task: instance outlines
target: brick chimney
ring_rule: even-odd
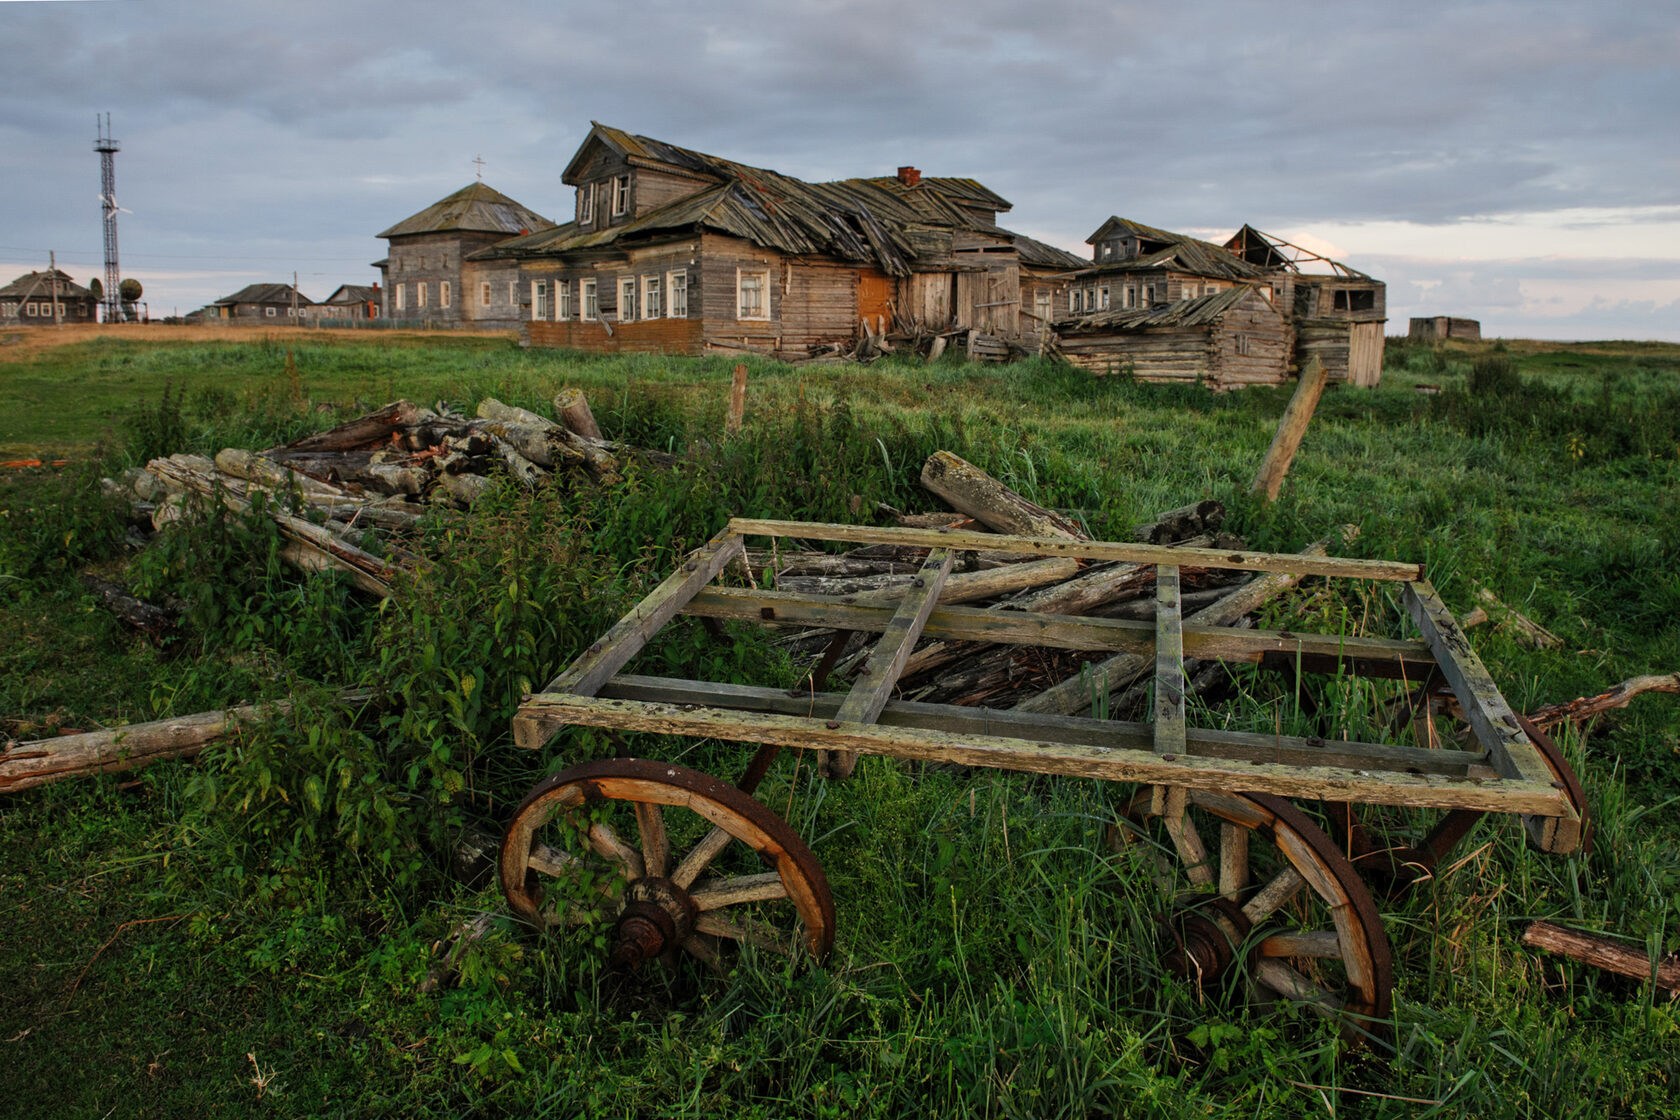
[[[897,177],[905,186],[914,186],[918,184],[921,178],[920,170],[912,166],[900,166],[897,170]]]

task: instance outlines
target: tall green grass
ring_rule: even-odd
[[[1278,504],[1262,509],[1245,492],[1287,393],[1227,394],[1084,378],[1047,363],[796,368],[750,362],[748,426],[722,440],[730,361],[582,357],[467,339],[419,349],[360,343],[294,349],[292,385],[283,346],[97,347],[23,367],[24,387],[80,367],[89,400],[109,402],[108,440],[91,465],[111,469],[169,451],[269,445],[398,396],[469,403],[489,394],[539,411],[562,383],[583,386],[609,436],[687,456],[675,471],[632,468],[620,488],[499,489],[469,518],[437,518],[420,546],[435,562],[383,608],[279,566],[263,520],[222,517],[179,528],[137,557],[123,543],[122,511],[95,498],[96,471],[9,473],[0,484],[1,713],[19,731],[170,715],[270,695],[298,699],[295,712],[186,764],[0,799],[0,1041],[9,1049],[0,1087],[25,1115],[272,1113],[280,1115],[532,1116],[1668,1115],[1680,1065],[1680,1014],[1640,985],[1531,956],[1517,942],[1524,921],[1543,917],[1613,931],[1652,949],[1680,949],[1680,712],[1661,696],[1562,741],[1595,802],[1600,842],[1591,858],[1535,856],[1510,818],[1487,818],[1434,879],[1383,911],[1398,960],[1393,1059],[1351,1058],[1325,1024],[1200,994],[1160,968],[1155,885],[1102,839],[1129,791],[1100,783],[864,762],[853,782],[825,785],[785,758],[760,792],[813,846],[837,893],[839,948],[825,967],[746,954],[726,977],[653,969],[631,982],[602,973],[586,938],[537,938],[505,921],[465,956],[459,984],[421,996],[433,942],[499,896],[456,862],[458,842],[494,832],[533,781],[581,759],[636,752],[731,776],[750,752],[732,744],[570,730],[545,752],[515,750],[507,726],[515,707],[733,514],[847,521],[936,505],[915,481],[924,458],[944,447],[1110,536],[1166,507],[1217,496],[1256,547],[1294,549],[1345,521],[1363,529],[1351,554],[1416,559],[1461,612],[1479,581],[1565,638],[1565,649],[1537,653],[1494,629],[1471,633],[1517,708],[1592,692],[1631,674],[1680,667],[1679,446],[1664,446],[1673,356],[1394,349],[1383,388],[1327,394]],[[1230,699],[1197,719],[1300,734],[1384,735],[1385,686],[1334,678],[1303,692],[1280,676],[1238,671]],[[723,643],[681,623],[636,663],[639,671],[789,684],[801,673],[755,628],[731,627]],[[74,576],[87,566],[190,601],[187,633],[159,647],[125,634],[93,608]],[[1403,612],[1381,587],[1308,587],[1268,621],[1334,632],[1404,634]],[[367,686],[376,700],[344,711],[332,691]]]

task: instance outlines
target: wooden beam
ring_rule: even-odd
[[[890,699],[904,665],[920,636],[954,562],[954,552],[936,549],[929,553],[914,584],[908,591],[859,674],[857,681],[835,717],[842,724],[872,724]],[[848,778],[857,761],[855,751],[824,752],[819,767],[827,777]]]
[[[1280,420],[1272,442],[1253,481],[1251,492],[1263,494],[1267,502],[1275,501],[1300,443],[1313,416],[1327,380],[1327,372],[1319,356],[1315,354],[1309,358],[1300,375],[1297,387]]]
[[[1167,760],[1149,750],[1131,750],[1061,744],[1039,740],[872,725],[847,724],[832,720],[558,694],[539,694],[526,699],[516,720],[533,727],[576,725],[818,749],[849,750],[898,758],[1109,780],[1181,786],[1218,791],[1240,790],[1337,801],[1413,807],[1459,807],[1519,813],[1557,813],[1567,811],[1564,795],[1547,784],[1323,767],[1234,762],[1202,757]]]
[[[1423,635],[1478,741],[1489,752],[1489,762],[1501,777],[1531,784],[1561,784],[1540,752],[1528,738],[1469,641],[1431,585],[1421,580],[1405,584],[1404,597],[1411,617]],[[1531,842],[1542,851],[1570,852],[1580,846],[1581,820],[1566,798],[1561,798],[1561,813],[1525,818],[1524,825]]]
[[[1224,760],[1429,774],[1486,780],[1496,778],[1479,752],[1205,729],[1187,727],[1188,752]],[[877,719],[878,724],[968,734],[996,735],[1073,745],[1132,750],[1152,749],[1151,724],[891,700]],[[829,719],[838,713],[844,694],[627,675],[617,676],[598,693],[603,698],[667,703]]]
[[[1203,660],[1261,662],[1269,655],[1294,660],[1298,655],[1311,672],[1335,672],[1340,666],[1356,675],[1416,682],[1426,678],[1436,663],[1424,642],[1260,630],[1240,631],[1227,626],[1186,623],[1182,629],[1185,655]],[[1149,651],[1154,639],[1154,625],[1147,621],[1079,617],[1034,612],[937,606],[924,628],[924,637],[1068,649]],[[828,627],[865,632],[882,633],[893,615],[892,607],[857,605],[855,596],[824,596],[718,587],[701,590],[682,611],[692,616],[803,627]]]
[[[1400,581],[1418,580],[1423,572],[1419,564],[1399,562],[1197,548],[1191,549],[1137,543],[1078,541],[1011,536],[962,530],[901,527],[876,527],[739,518],[731,520],[730,527],[741,534],[789,537],[825,541],[895,544],[917,547],[943,547],[958,550],[998,551],[1153,564],[1169,563],[1187,567],[1281,572],[1308,575]]]
[[[1156,578],[1156,640],[1154,726],[1153,746],[1156,754],[1177,755],[1185,753],[1186,730],[1184,658],[1179,570],[1175,565],[1159,565]]]
[[[726,529],[691,554],[687,560],[568,668],[547,685],[545,691],[569,692],[579,695],[592,695],[638,653],[658,630],[673,617],[730,562],[744,551],[742,537]],[[517,723],[514,736],[518,745],[534,750],[543,742],[521,740]]]

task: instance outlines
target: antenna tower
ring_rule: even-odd
[[[103,298],[105,323],[117,322],[121,320],[120,283],[120,271],[118,261],[117,217],[118,209],[115,198],[114,156],[121,146],[111,135],[110,114],[106,113],[102,122],[96,113],[97,138],[93,149],[101,154],[102,187],[100,196],[103,222],[105,276]]]

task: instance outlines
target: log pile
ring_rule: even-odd
[[[1153,668],[1153,657],[1125,655],[1094,660],[1094,654],[973,642],[925,640],[911,653],[899,678],[901,699],[1080,715],[1096,702],[1116,714],[1142,703],[1145,691],[1136,682]],[[941,588],[940,603],[1096,617],[1151,619],[1155,609],[1155,566],[1146,564],[1094,563],[980,551],[959,553],[956,569]],[[870,544],[844,553],[748,551],[745,574],[757,585],[805,594],[838,595],[851,604],[882,605],[899,601],[915,583],[925,549]],[[1090,540],[1082,525],[1063,514],[1037,505],[954,454],[941,450],[928,459],[920,476],[923,486],[953,508],[950,514],[894,515],[897,524],[991,530],[1003,534],[1067,540]],[[1247,626],[1246,616],[1294,585],[1296,577],[1187,567],[1181,571],[1186,622],[1204,625]],[[780,639],[797,657],[818,659],[810,674],[814,688],[864,672],[875,643],[868,635],[813,628]],[[1147,543],[1241,550],[1245,542],[1222,532],[1223,504],[1210,500],[1171,510],[1133,530],[1132,538]],[[1211,688],[1222,676],[1212,670],[1195,678],[1200,688]],[[1306,551],[1324,554],[1331,548],[1328,538]]]
[[[205,501],[243,512],[259,499],[287,541],[281,557],[302,570],[337,570],[370,595],[388,596],[395,574],[423,563],[403,547],[403,537],[430,508],[468,509],[503,475],[530,489],[560,475],[606,486],[619,482],[622,461],[632,456],[667,465],[671,458],[604,439],[582,392],[566,388],[554,398],[555,420],[487,397],[470,417],[441,405],[432,410],[401,400],[323,432],[259,452],[226,447],[212,459],[183,453],[151,461],[145,469],[104,481],[105,491],[125,497],[154,530],[191,513]],[[164,624],[151,618],[151,629]]]

